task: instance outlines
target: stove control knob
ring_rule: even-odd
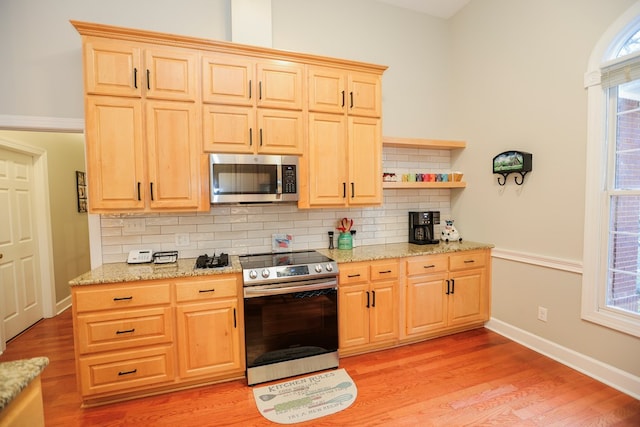
[[[267,269],[263,269],[261,273],[262,277],[264,278],[268,278],[270,274],[270,271]]]
[[[318,265],[316,265],[314,269],[316,273],[321,273],[322,271],[322,267],[319,263]]]
[[[326,266],[326,270],[330,272],[333,271],[333,265],[331,264],[327,264]]]
[[[249,273],[250,280],[251,279],[256,279],[257,277],[257,272],[255,270],[251,270]]]

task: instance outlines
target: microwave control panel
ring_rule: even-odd
[[[282,190],[283,194],[293,194],[297,193],[297,178],[296,165],[282,165]]]

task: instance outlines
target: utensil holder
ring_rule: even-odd
[[[350,232],[341,232],[338,237],[338,249],[348,250],[352,249],[353,239],[352,241],[352,236]]]

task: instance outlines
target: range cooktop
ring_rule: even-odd
[[[299,251],[280,253],[266,253],[240,256],[239,258],[243,271],[243,280],[245,286],[268,283],[273,283],[297,280],[304,280],[322,277],[338,275],[338,267],[336,262],[316,251],[311,251]]]

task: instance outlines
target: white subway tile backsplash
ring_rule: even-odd
[[[256,205],[223,205],[212,207],[209,212],[197,213],[114,215],[102,215],[101,220],[102,252],[102,263],[125,262],[129,250],[147,248],[154,250],[178,250],[180,258],[193,258],[204,253],[210,254],[224,252],[237,255],[251,253],[272,251],[272,233],[286,233],[294,235],[292,249],[297,250],[324,248],[328,246],[328,231],[336,232],[333,244],[337,244],[337,227],[339,219],[346,217],[354,220],[358,246],[407,242],[408,211],[437,210],[441,212],[441,222],[450,217],[450,190],[420,189],[386,189],[383,206],[345,209],[298,209],[295,203]],[[399,149],[386,146],[383,151],[383,171],[397,173],[399,178],[405,173],[444,173],[450,171],[450,150]],[[124,232],[125,224],[129,219],[144,220],[144,231],[128,230]],[[190,245],[176,247],[176,234],[188,234]],[[436,236],[440,233],[443,223],[435,227]]]

